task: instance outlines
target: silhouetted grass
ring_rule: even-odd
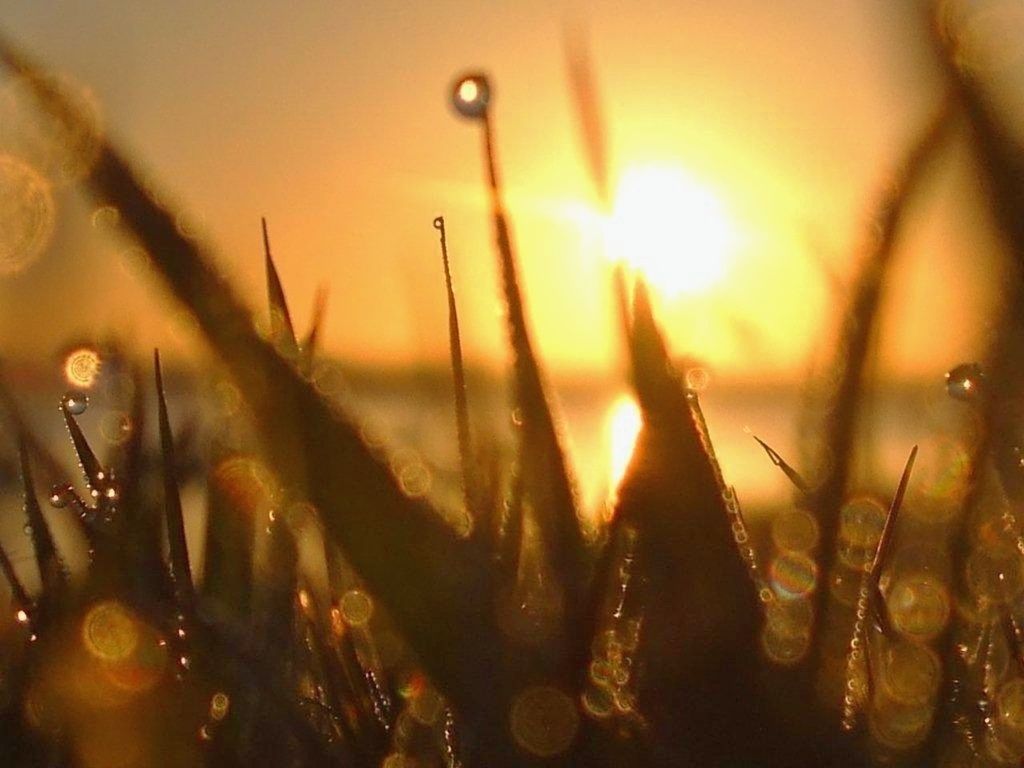
[[[324,308],[320,293],[310,334],[299,342],[262,220],[270,324],[266,340],[202,246],[181,233],[172,210],[147,195],[132,164],[106,139],[83,186],[101,203],[115,207],[175,299],[190,312],[241,393],[260,439],[245,455],[216,440],[211,451],[204,577],[197,589],[182,508],[182,429],[175,441],[158,352],[153,356],[159,451],[146,450],[144,378],[137,372],[131,409],[134,431],[111,467],[96,454],[77,418],[83,403],[67,396],[60,405],[87,492],[83,499],[61,474],[60,462],[33,436],[10,390],[0,381],[0,399],[18,442],[25,514],[42,589],[33,595],[1,544],[0,569],[11,586],[17,644],[0,723],[0,743],[15,765],[84,765],[81,744],[103,727],[128,725],[149,740],[131,765],[447,765],[667,766],[929,764],[959,750],[976,766],[1017,761],[1010,714],[991,679],[996,641],[1007,644],[1011,682],[1024,678],[1020,611],[1001,594],[972,595],[963,583],[980,508],[1021,495],[1024,304],[1019,276],[1005,285],[1004,309],[975,404],[983,424],[963,512],[949,527],[953,568],[949,617],[923,640],[894,619],[887,582],[899,554],[897,521],[918,450],[913,448],[880,529],[853,553],[844,533],[868,357],[896,249],[909,207],[921,198],[935,160],[965,117],[998,221],[1018,266],[1024,250],[1024,157],[980,89],[939,50],[951,95],[909,148],[878,204],[876,224],[840,324],[819,471],[803,476],[764,442],[755,438],[798,491],[818,536],[808,584],[796,596],[762,560],[733,488],[722,475],[698,398],[668,349],[642,278],[614,277],[632,385],[642,413],[642,427],[609,524],[585,537],[556,417],[532,342],[500,180],[490,104],[470,115],[479,121],[513,365],[511,415],[517,437],[513,466],[494,468],[479,457],[486,438],[472,435],[458,316],[443,219],[437,217],[447,298],[456,426],[465,505],[475,529],[466,536],[400,478],[341,409],[321,396],[309,381]],[[609,201],[606,140],[593,72],[578,41],[567,56],[589,171],[603,205]],[[879,704],[892,694],[894,653],[930,654],[929,642],[942,650],[942,695],[924,694],[915,731]],[[70,577],[36,496],[32,461],[55,485],[50,502],[74,515],[90,548],[90,569],[82,581]],[[11,43],[2,43],[0,58],[28,82],[44,111],[75,126],[85,118]],[[767,630],[806,607],[796,640],[807,644],[775,668],[765,662]],[[91,674],[118,674],[127,701],[84,705],[72,681]],[[327,585],[313,585],[301,565],[300,543],[308,525],[318,533]],[[820,702],[814,679],[839,663],[845,686],[840,696]],[[1020,527],[1011,510],[987,536],[1024,550]],[[842,568],[852,572],[858,588],[853,607],[835,599]],[[247,486],[225,484],[226,467],[242,468]],[[911,734],[906,743],[883,738],[894,723]],[[985,481],[991,466],[1002,481],[997,496]],[[787,691],[785,713],[773,688]]]

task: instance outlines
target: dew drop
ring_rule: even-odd
[[[119,210],[115,207],[111,206],[101,206],[93,211],[91,218],[91,223],[94,229],[105,232],[111,231],[117,227],[121,218]]]
[[[33,528],[31,524],[27,524],[23,527],[23,531],[26,536],[31,536],[33,533]]]
[[[368,623],[373,613],[373,603],[370,597],[363,590],[353,589],[346,592],[341,598],[339,604],[340,611],[346,622],[352,626],[361,626]]]
[[[694,392],[704,392],[708,387],[710,380],[710,374],[707,369],[699,366],[686,369],[685,379],[687,388]]]
[[[230,706],[230,700],[227,694],[219,691],[212,695],[210,705],[210,717],[215,721],[220,721],[224,719],[228,713]]]
[[[71,415],[80,415],[86,411],[90,400],[87,396],[69,393],[64,395],[61,400],[61,404]]]
[[[948,371],[945,377],[947,394],[956,399],[964,401],[970,401],[976,399],[980,394],[984,385],[984,373],[979,363],[965,363],[957,366]]]
[[[518,745],[528,753],[541,757],[551,757],[565,752],[571,745],[579,726],[579,715],[573,700],[560,689],[549,686],[533,686],[522,691],[513,701],[510,714],[510,722],[512,733]],[[623,700],[623,704],[631,703]]]
[[[54,486],[49,497],[49,502],[52,507],[60,509],[66,507],[69,501],[69,494],[67,488],[60,486]]]
[[[457,78],[452,88],[452,103],[457,112],[464,117],[475,119],[483,117],[486,113],[491,97],[491,90],[488,80],[482,73],[470,73]]]

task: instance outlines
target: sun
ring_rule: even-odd
[[[608,227],[608,250],[611,257],[640,271],[652,285],[668,298],[704,293],[726,275],[741,238],[736,222],[715,192],[683,169],[669,166],[642,166],[628,169],[618,183]]]

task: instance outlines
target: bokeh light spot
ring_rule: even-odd
[[[550,757],[563,753],[570,747],[578,729],[579,714],[573,700],[560,689],[549,686],[534,686],[526,689],[516,696],[511,707],[510,722],[512,733],[518,745],[528,753],[541,757]]]
[[[138,643],[139,635],[134,616],[117,601],[105,601],[93,606],[83,619],[82,634],[86,649],[93,655],[101,660],[116,662],[126,660],[134,651]]]

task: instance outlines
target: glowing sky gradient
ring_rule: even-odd
[[[362,361],[401,365],[444,360],[447,338],[443,284],[432,218],[446,215],[468,362],[493,366],[504,359],[503,327],[483,192],[478,132],[451,112],[445,101],[453,76],[466,68],[483,68],[494,78],[497,137],[531,318],[542,356],[556,369],[606,372],[617,367],[619,348],[599,235],[584,222],[595,201],[576,138],[560,40],[565,18],[586,19],[609,128],[613,179],[639,164],[682,168],[717,194],[743,228],[745,245],[727,277],[706,295],[666,301],[662,311],[678,352],[692,351],[723,372],[786,377],[803,374],[809,356],[829,341],[829,271],[846,280],[875,188],[935,99],[920,39],[887,0],[806,1],[587,2],[585,15],[568,4],[537,2],[241,2],[101,0],[84,4],[36,0],[5,9],[3,29],[35,55],[90,85],[102,103],[110,133],[142,159],[172,198],[183,201],[217,244],[224,264],[254,305],[263,298],[259,216],[268,216],[274,249],[298,327],[305,329],[317,284],[331,288],[324,343],[331,352]],[[170,331],[152,284],[126,275],[113,255],[119,247],[89,228],[90,205],[65,200],[55,248],[28,273],[0,282],[0,346],[15,356],[53,348],[71,334],[123,327],[140,347],[188,345]],[[990,245],[955,163],[928,201],[929,224],[913,226],[897,275],[905,282],[883,354],[901,374],[934,376],[958,360],[978,357],[975,310],[985,307]],[[936,316],[951,322],[942,339],[933,332]]]

